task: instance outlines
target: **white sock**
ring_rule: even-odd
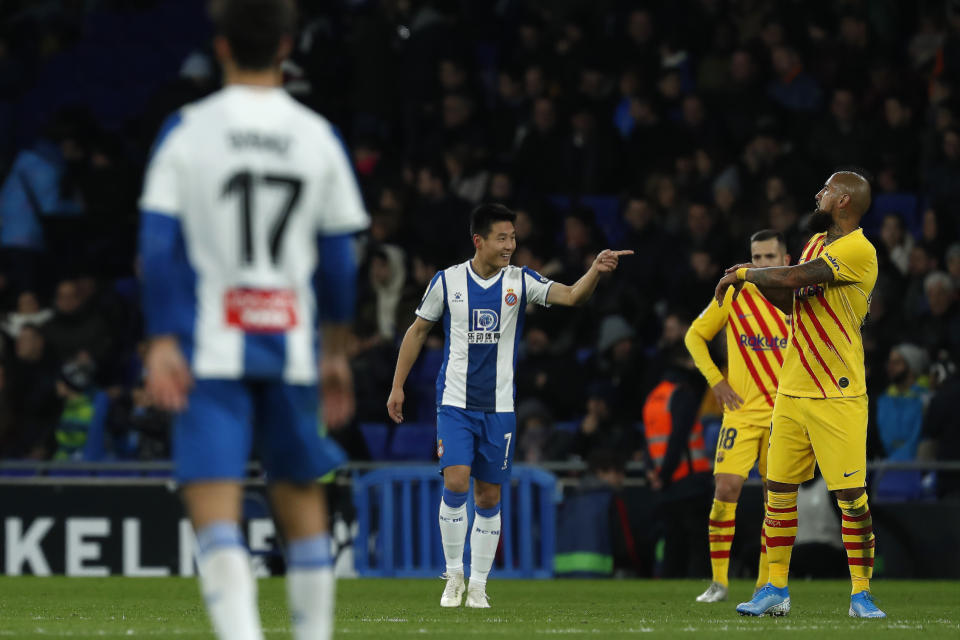
[[[197,532],[198,546],[198,565],[201,588],[205,603],[216,633],[221,640],[263,640],[257,604],[256,583],[252,574],[248,552],[242,544],[239,529],[235,523],[223,523],[217,522]]]
[[[287,571],[286,582],[288,601],[292,616],[294,636],[295,640],[328,640],[332,637],[334,612],[335,582],[329,535],[325,533],[314,537],[292,541],[288,544]]]
[[[493,564],[500,537],[501,517],[499,505],[491,509],[477,509],[470,540],[471,548],[471,570],[470,585],[484,586]]]
[[[468,525],[467,520],[467,512],[465,503],[461,503],[459,507],[451,507],[442,498],[439,511],[439,523],[443,548],[446,561],[446,569],[448,573],[455,572],[463,573],[463,555]]]

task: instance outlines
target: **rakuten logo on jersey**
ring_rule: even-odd
[[[779,349],[786,349],[787,345],[787,339],[774,336],[768,337],[760,335],[748,335],[740,334],[740,344],[750,348],[755,351]]]
[[[246,288],[236,288],[226,291],[224,306],[227,325],[251,333],[280,333],[285,332],[297,326],[296,305],[297,301],[296,294],[289,290],[270,290]]]

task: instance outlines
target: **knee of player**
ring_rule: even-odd
[[[734,476],[730,474],[719,474],[715,476],[715,498],[720,501],[734,503],[738,501],[742,489],[743,479],[739,476]]]
[[[477,508],[488,509],[495,507],[500,501],[500,485],[494,485],[480,486],[476,485],[474,498]]]
[[[444,487],[452,492],[463,493],[469,491],[470,485],[470,476],[468,467],[461,472],[457,470],[449,467],[444,470]]]
[[[839,500],[850,501],[855,500],[865,493],[865,488],[861,487],[853,488],[842,489],[834,491],[835,497]]]

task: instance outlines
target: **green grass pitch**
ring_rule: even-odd
[[[338,585],[336,636],[340,638],[455,637],[533,638],[538,636],[569,635],[614,638],[633,636],[692,639],[741,637],[812,638],[951,638],[960,638],[960,582],[876,581],[874,595],[890,617],[886,620],[856,620],[847,618],[849,583],[845,581],[797,582],[791,585],[793,612],[786,618],[741,618],[733,607],[752,593],[752,582],[734,581],[729,602],[705,606],[692,600],[708,583],[701,581],[608,580],[490,581],[491,610],[441,609],[438,603],[443,584],[442,580],[361,580],[341,580]],[[58,578],[0,577],[0,638],[70,637],[77,638],[212,638],[195,580],[178,578]],[[259,581],[262,618],[267,638],[290,638],[282,578]]]

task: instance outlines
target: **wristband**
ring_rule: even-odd
[[[736,270],[736,276],[738,281],[746,281],[746,277],[748,269],[748,267],[742,267]]]

